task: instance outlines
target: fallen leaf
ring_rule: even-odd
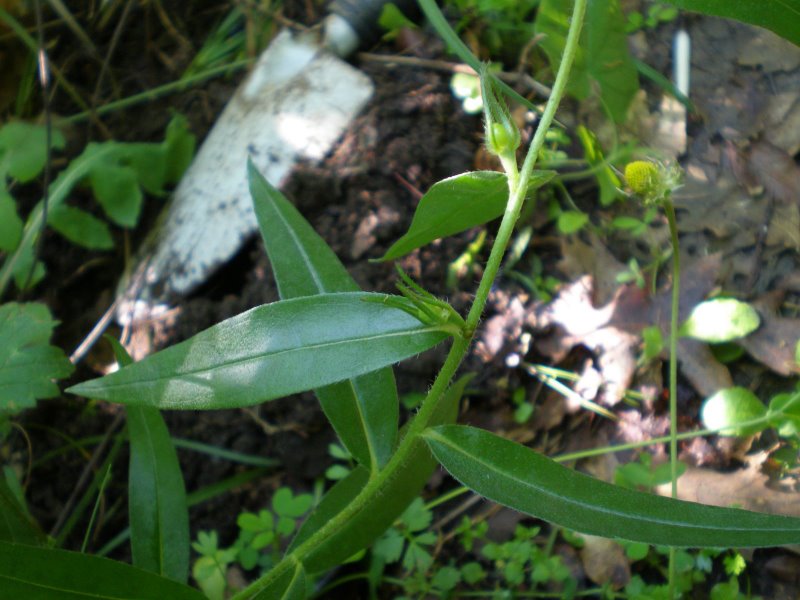
[[[721,473],[710,469],[689,467],[678,481],[678,499],[725,507],[736,506],[747,510],[791,516],[800,516],[800,504],[796,493],[789,491],[779,491],[768,486],[769,477],[761,471],[761,465],[766,455],[762,453],[751,457],[746,467],[733,472]],[[670,483],[656,487],[659,495],[670,496]]]
[[[782,297],[781,293],[766,294],[752,303],[761,316],[762,323],[757,331],[738,342],[751,356],[774,371],[785,376],[800,373],[800,367],[795,359],[795,349],[800,337],[800,319],[778,316],[775,311]]]
[[[751,28],[755,35],[740,49],[738,59],[739,65],[751,67],[760,66],[765,72],[770,73],[780,71],[791,71],[800,66],[800,48],[790,42],[763,28]]]
[[[800,251],[800,204],[781,204],[775,208],[774,214],[770,222],[767,234],[766,241],[767,245],[772,246],[781,246]]]
[[[663,289],[654,297],[631,283],[618,286],[611,301],[598,308],[592,303],[594,279],[587,275],[562,288],[552,302],[536,309],[528,319],[529,326],[543,334],[536,337],[537,349],[558,363],[577,345],[585,346],[595,354],[598,368],[602,376],[603,389],[599,398],[605,404],[616,404],[630,386],[635,372],[641,333],[645,327],[656,325],[661,329],[664,339],[668,339],[671,307],[671,288]],[[731,379],[726,367],[717,362],[706,347],[692,340],[680,339],[679,344],[679,359],[682,371],[704,396],[731,385]],[[702,301],[714,287],[721,263],[720,255],[710,255],[685,265],[682,272],[679,308],[679,320],[685,320],[693,308]],[[543,333],[550,329],[549,336]]]
[[[797,90],[798,86],[789,86],[789,90],[770,97],[764,112],[765,127],[764,138],[774,145],[792,156],[796,155],[800,149],[800,95]]]
[[[599,585],[609,584],[612,589],[619,590],[629,583],[631,575],[629,562],[622,547],[618,543],[611,539],[583,534],[584,545],[580,551],[580,555],[586,575],[595,583]]]
[[[754,178],[771,194],[779,201],[788,204],[800,204],[800,168],[791,156],[779,148],[767,142],[761,142],[753,143],[749,152],[750,170]]]

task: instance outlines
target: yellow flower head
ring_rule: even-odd
[[[677,167],[668,167],[657,162],[639,160],[626,164],[624,175],[629,189],[638,196],[646,203],[656,203],[665,200],[672,191],[680,186],[681,173]]]
[[[642,196],[646,196],[658,186],[659,174],[659,169],[654,163],[647,161],[634,161],[626,165],[625,170],[625,178],[629,187],[633,192]]]

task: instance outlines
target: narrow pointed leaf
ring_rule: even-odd
[[[67,239],[75,244],[86,248],[100,250],[113,248],[113,239],[107,224],[81,209],[65,204],[59,204],[52,209],[48,217],[48,224]]]
[[[437,460],[459,481],[482,496],[525,513],[579,532],[652,544],[692,547],[741,547],[795,544],[800,542],[800,519],[697,504],[620,488],[569,469],[523,446],[483,430],[464,426],[447,425],[427,430],[424,436]]]
[[[40,529],[16,498],[2,473],[0,473],[0,540],[31,545],[44,545],[45,537]]]
[[[113,600],[204,600],[205,596],[195,589],[126,564],[95,556],[55,549],[37,547],[0,541],[0,595],[4,598],[78,600],[94,599]]]
[[[373,495],[374,500],[351,517],[343,527],[305,555],[303,563],[307,573],[316,573],[338,565],[372,543],[396,520],[419,494],[432,473],[436,463],[424,441],[417,436],[410,451],[404,458],[403,463],[388,479],[379,474],[370,484],[380,486],[382,493]],[[441,400],[430,422],[434,424],[449,423],[456,419],[460,400],[466,386],[474,375],[468,374],[452,384]],[[354,476],[349,488],[339,490],[336,485],[323,500],[317,510],[324,510],[333,517],[337,512],[336,506],[345,511],[350,504],[347,494],[353,499],[361,489],[359,476]],[[313,512],[309,520],[317,518],[317,523],[325,524]],[[303,535],[310,537],[311,531],[303,531]],[[292,549],[298,545],[293,540]],[[329,495],[339,497],[327,499]]]
[[[486,223],[502,215],[505,210],[508,198],[508,184],[505,174],[492,171],[479,171],[466,173],[448,178],[433,185],[420,201],[408,232],[394,244],[380,260],[393,260],[437,239],[449,236]],[[551,171],[535,171],[531,177],[529,190],[534,190],[543,185],[553,177],[555,173]]]
[[[358,286],[333,251],[286,198],[265,180],[251,162],[248,166],[250,186],[255,211],[279,291],[282,299],[330,293],[359,291]],[[322,408],[344,445],[357,461],[368,467],[382,467],[390,456],[396,440],[399,416],[399,403],[392,368],[386,367],[380,370],[315,390]]]
[[[177,581],[185,583],[188,579],[190,538],[189,533],[189,520],[184,483],[176,452],[161,414],[156,408],[133,406],[127,408],[128,426],[130,442],[129,491],[129,506],[131,533],[131,545],[134,565]]]
[[[386,294],[344,293],[308,297],[276,302],[258,307],[222,322],[185,341],[104,377],[69,387],[69,393],[127,404],[173,409],[215,409],[247,406],[326,385],[372,371],[415,355],[436,345],[448,336],[439,327],[426,325],[402,310],[384,303]]]
[[[188,580],[190,543],[188,507],[182,474],[172,441],[162,416],[158,410],[153,408],[132,406],[127,408],[127,419],[130,447],[129,486],[129,513],[131,546],[134,565],[183,583]],[[106,339],[111,343],[116,359],[121,367],[134,363],[123,346],[113,337],[106,335]]]

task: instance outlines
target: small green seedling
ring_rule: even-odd
[[[294,495],[289,488],[281,487],[274,494],[272,500],[272,510],[261,509],[258,513],[242,512],[236,520],[241,533],[230,548],[219,548],[217,532],[199,532],[197,541],[191,545],[200,556],[195,562],[192,571],[193,576],[201,588],[211,600],[222,600],[227,590],[227,572],[230,565],[237,564],[247,572],[257,568],[262,572],[269,570],[280,558],[281,551],[295,532],[299,521],[311,508],[313,500],[310,494]]]

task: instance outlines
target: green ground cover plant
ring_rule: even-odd
[[[561,29],[545,46],[557,75],[533,139],[519,162],[521,136],[506,105],[505,88],[466,51],[480,73],[487,149],[502,163],[503,173],[478,171],[439,181],[422,199],[409,231],[382,258],[389,261],[429,242],[502,217],[470,309],[465,316],[400,272],[397,295],[362,292],[336,256],[289,200],[249,166],[252,199],[281,299],[230,318],[187,340],[135,363],[114,343],[120,371],[70,387],[68,393],[124,405],[128,421],[131,564],[59,549],[40,532],[8,478],[0,479],[0,583],[4,592],[17,597],[202,598],[204,594],[188,585],[192,545],[200,555],[192,570],[204,593],[211,597],[295,599],[314,595],[315,578],[374,545],[373,556],[424,574],[408,591],[446,593],[461,581],[478,584],[483,576],[481,565],[442,565],[432,573],[430,513],[418,495],[438,463],[467,489],[518,511],[577,532],[662,547],[669,558],[668,588],[648,591],[636,580],[630,595],[672,598],[687,588],[680,578],[700,563],[682,548],[769,546],[800,543],[800,519],[685,502],[594,479],[518,443],[482,429],[456,424],[458,406],[471,375],[458,375],[524,206],[555,173],[535,168],[565,92],[584,99],[599,82],[610,118],[619,120],[631,96],[632,64],[615,73],[607,72],[600,35],[612,24],[609,47],[619,43],[623,22],[616,3],[549,1],[540,2],[538,27]],[[313,389],[353,467],[313,506],[312,498],[279,489],[269,509],[239,515],[240,537],[231,548],[221,548],[212,532],[189,540],[187,498],[174,446],[159,411],[240,408]],[[16,274],[24,252],[35,274],[32,247],[44,221],[71,239],[101,240],[102,223],[68,211],[59,187],[87,180],[110,220],[127,227],[135,221],[142,189],[157,193],[178,175],[189,144],[171,128],[164,144],[146,148],[113,143],[91,147],[53,182],[49,220],[37,208],[23,227],[6,190],[0,209],[11,218],[2,233],[7,255],[0,274],[0,294]],[[748,304],[724,299],[710,300],[729,312],[726,322],[709,330],[702,314],[680,325],[677,319],[679,261],[671,192],[678,183],[675,170],[650,161],[636,161],[625,172],[628,187],[644,201],[666,212],[672,236],[673,296],[670,347],[671,432],[669,477],[674,489],[678,474],[676,380],[676,343],[680,334],[721,344],[739,338],[759,324]],[[0,358],[0,390],[22,385],[7,365],[41,359],[48,369],[14,395],[25,403],[57,392],[51,380],[69,374],[68,362],[48,342],[53,320],[38,304],[0,306],[0,331],[16,344]],[[800,394],[781,394],[766,407],[746,390],[733,389],[708,400],[702,417],[711,432],[739,435],[770,427],[797,439]],[[570,584],[562,564],[529,542],[539,530],[521,528],[509,542],[484,545],[484,557],[495,563],[510,587],[526,578]],[[450,348],[441,370],[410,421],[400,427],[398,395],[392,365],[445,342]],[[227,590],[224,567],[234,562],[264,571],[243,589]],[[457,52],[465,52],[432,0],[419,0],[424,12]],[[23,181],[39,173],[41,159],[31,165],[6,158],[1,175]],[[108,203],[104,176],[128,191],[121,205]],[[781,11],[754,19],[793,37],[780,25]],[[732,579],[716,597],[737,597],[739,585]],[[583,227],[586,220],[574,216],[564,219],[562,230]],[[461,537],[467,545],[483,534],[466,525]],[[677,3],[714,12],[707,2]],[[583,135],[584,150],[596,157],[589,135]],[[729,16],[751,19],[738,5]],[[94,175],[94,162],[102,163],[105,175]],[[642,546],[627,546],[643,559]],[[6,144],[3,157],[14,156]]]

